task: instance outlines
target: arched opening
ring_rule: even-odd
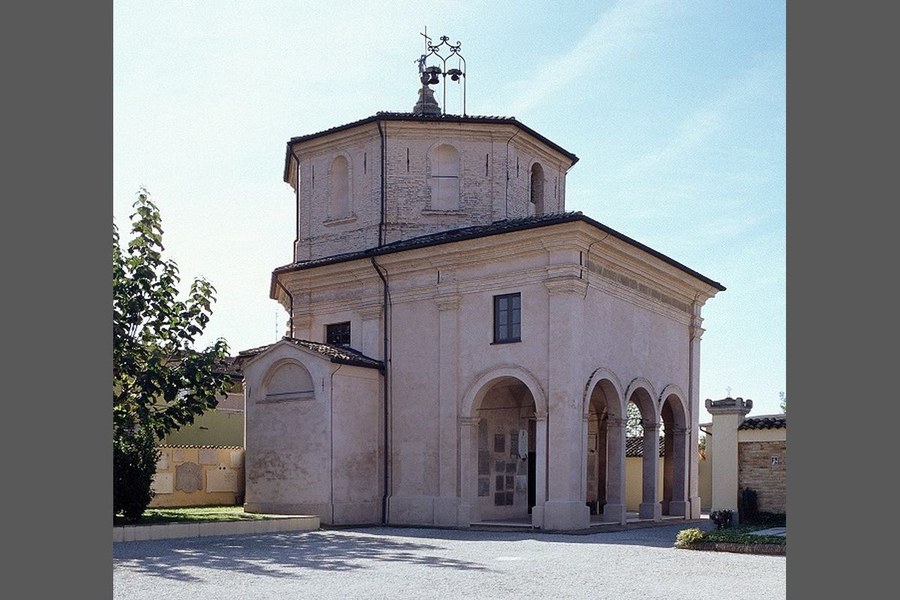
[[[486,385],[480,401],[476,403],[473,413],[477,423],[475,450],[477,467],[475,488],[476,492],[473,517],[475,521],[492,520],[528,519],[536,502],[536,439],[535,400],[529,387],[515,377],[503,376]]]
[[[625,454],[641,458],[628,468],[626,487],[629,491],[627,511],[638,513],[639,518],[657,520],[661,517],[658,489],[661,475],[659,455],[660,451],[660,426],[652,396],[644,387],[636,387],[628,398],[626,413],[632,416],[626,425],[628,449]],[[640,481],[639,486],[634,482]]]
[[[544,182],[545,180],[543,168],[539,163],[534,163],[531,169],[530,178],[530,194],[529,215],[539,215],[544,213]]]
[[[688,512],[688,500],[687,477],[689,458],[689,452],[698,450],[690,448],[690,438],[685,408],[679,396],[673,393],[664,397],[661,412],[663,448],[663,474],[661,514],[669,516],[686,516]]]
[[[593,516],[607,522],[625,522],[625,487],[624,424],[621,397],[615,385],[608,379],[600,379],[592,389],[588,400],[587,413],[588,431],[586,453],[586,501]]]
[[[344,156],[336,156],[332,162],[330,177],[330,183],[329,212],[328,217],[331,219],[338,219],[350,216],[351,212],[349,168],[349,164],[347,160]]]
[[[460,161],[459,152],[452,146],[445,143],[436,147],[431,153],[431,210],[459,210],[459,203],[460,187],[459,183]]]

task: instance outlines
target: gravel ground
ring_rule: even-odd
[[[286,599],[475,598],[479,599],[570,598],[663,599],[667,600],[713,598],[775,600],[786,597],[786,557],[674,549],[675,537],[685,524],[582,535],[403,528],[371,528],[323,530],[287,533],[115,543],[113,550],[113,590],[115,599]]]

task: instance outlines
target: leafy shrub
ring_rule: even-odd
[[[710,512],[710,518],[715,524],[717,529],[722,529],[732,526],[733,511],[726,509],[721,510],[717,510]]]
[[[156,437],[149,427],[139,427],[134,429],[114,427],[113,476],[114,514],[123,514],[126,522],[133,523],[138,521],[154,496],[151,486],[160,452],[156,445]]]
[[[781,536],[766,536],[758,535],[752,532],[759,531],[760,527],[751,527],[739,526],[720,530],[715,529],[705,533],[703,541],[715,543],[729,543],[733,544],[754,545],[770,544],[779,545],[786,545],[786,538]]]
[[[758,493],[754,490],[750,488],[741,488],[739,494],[739,504],[738,508],[739,520],[742,523],[754,523],[758,517]]]
[[[762,511],[758,511],[754,519],[746,523],[749,524],[763,526],[766,528],[773,527],[782,527],[786,526],[786,513],[775,513]]]
[[[698,528],[683,529],[676,535],[676,545],[686,545],[702,541],[704,537],[704,533]]]

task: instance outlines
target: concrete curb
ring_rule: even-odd
[[[726,552],[749,554],[776,555],[786,556],[786,545],[770,544],[744,544],[720,542],[696,542],[694,543],[680,545],[676,544],[675,548],[690,550]]]
[[[238,521],[212,521],[208,522],[113,526],[113,542],[124,542],[182,538],[269,533],[316,530],[320,528],[320,520],[318,516],[273,516],[262,519]]]

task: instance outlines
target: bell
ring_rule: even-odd
[[[463,75],[462,71],[459,69],[454,68],[447,71],[447,74],[450,75],[451,79],[454,81],[458,81],[461,75],[462,76]]]
[[[425,85],[436,84],[440,82],[438,76],[441,72],[439,67],[435,66],[430,66],[425,69],[425,73],[423,76],[423,81],[426,74],[429,78]]]

